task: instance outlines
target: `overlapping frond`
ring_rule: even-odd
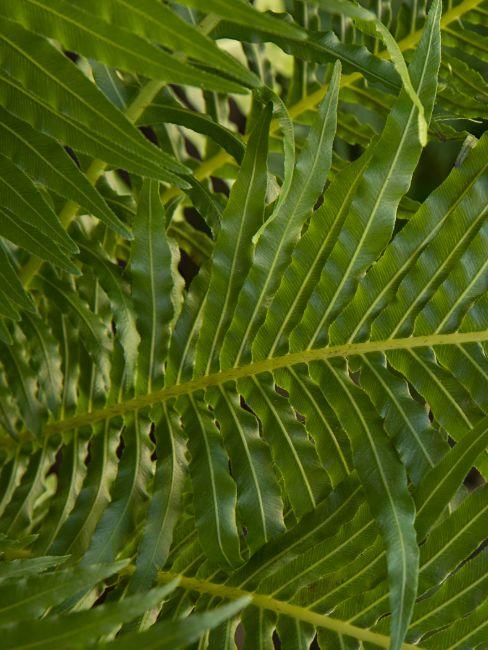
[[[123,647],[273,648],[277,637],[283,648],[483,648],[486,629],[486,552],[482,550],[487,521],[488,364],[487,275],[488,135],[465,137],[473,119],[486,118],[483,58],[486,10],[477,0],[426,7],[407,2],[362,10],[346,0],[287,4],[288,13],[264,12],[242,0],[141,1],[5,0],[0,3],[0,301],[0,631],[4,647]],[[409,191],[425,165],[428,141],[465,140],[457,159],[424,196]],[[278,74],[272,85],[270,48],[282,48],[293,65],[288,86]],[[242,111],[248,117],[238,133],[234,121]]]

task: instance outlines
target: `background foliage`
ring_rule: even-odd
[[[486,648],[487,626],[485,532],[487,528],[487,221],[487,5],[481,1],[383,0],[356,5],[345,0],[182,0],[178,3],[155,0],[0,0],[0,620],[2,648],[234,648]]]

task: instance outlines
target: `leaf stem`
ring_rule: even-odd
[[[260,593],[246,591],[241,589],[168,572],[160,572],[158,575],[160,580],[165,583],[172,582],[176,577],[179,581],[179,586],[185,589],[203,594],[210,594],[217,597],[233,600],[244,597],[248,597],[254,606],[288,616],[293,619],[311,624],[316,627],[322,627],[337,633],[349,636],[364,642],[368,642],[380,647],[390,648],[390,637],[359,627],[338,619],[312,611],[304,607],[285,602]],[[420,650],[419,646],[405,643],[401,646],[403,650]]]
[[[396,350],[445,345],[459,345],[467,343],[488,341],[488,330],[472,332],[461,332],[372,341],[311,349],[256,361],[244,366],[231,368],[200,377],[184,383],[171,386],[96,410],[47,424],[44,430],[44,435],[49,436],[57,433],[66,432],[85,426],[90,426],[98,422],[134,411],[187,394],[218,385],[267,372],[272,372],[280,368],[340,357],[347,357],[377,352],[385,352]],[[20,437],[21,442],[37,439],[27,432],[21,432]]]

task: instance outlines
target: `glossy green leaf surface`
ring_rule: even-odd
[[[190,648],[197,650],[485,649],[486,641],[488,490],[488,166],[486,57],[487,7],[483,0],[376,3],[347,0],[139,0],[0,0],[0,646],[7,648]]]

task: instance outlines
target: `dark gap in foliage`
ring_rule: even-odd
[[[408,220],[397,218],[393,231],[391,239],[393,239],[404,227],[408,222]]]
[[[78,62],[80,57],[79,56],[77,53],[67,50],[65,50],[64,53],[65,56],[74,63],[76,63]]]
[[[149,433],[149,437],[151,441],[155,444],[156,444],[155,426],[154,422],[151,422],[150,430]]]
[[[419,201],[424,201],[431,193],[437,187],[442,183],[450,172],[454,165],[461,146],[461,141],[438,142],[432,139],[423,150],[417,167],[413,177],[409,195],[412,198]]]
[[[480,544],[469,556],[465,558],[453,572],[453,574],[457,573],[461,568],[472,560],[481,553],[484,549],[488,547],[488,538],[485,538]]]
[[[468,474],[465,479],[464,484],[471,492],[484,484],[484,480],[477,468],[473,467]]]
[[[241,408],[246,411],[252,414],[253,415],[255,415],[254,411],[251,408],[245,401],[243,397],[241,396],[239,396],[240,404]]]
[[[80,167],[80,163],[74,151],[71,147],[67,146],[64,147],[65,150],[75,163],[78,166],[76,167]]]
[[[481,138],[484,133],[488,130],[488,120],[484,119],[480,119],[480,120],[473,123],[473,121],[469,121],[469,128],[470,132],[478,138]]]
[[[325,189],[326,189],[328,184],[325,185],[324,191],[319,197],[316,202],[314,206],[313,211],[315,211],[320,208],[320,207],[323,203],[324,199],[324,195]]]
[[[283,388],[276,384],[275,385],[275,391],[280,395],[286,398],[289,398],[289,394],[287,390]]]
[[[90,440],[87,446],[87,449],[85,459],[85,465],[88,467],[92,457],[91,452],[92,444],[92,440]]]
[[[193,143],[189,139],[185,137],[184,140],[185,145],[185,149],[189,156],[193,157],[197,160],[201,160],[201,156],[198,150]]]
[[[235,124],[240,134],[244,134],[246,127],[246,118],[232,98],[228,99],[229,113],[229,117],[231,121]]]
[[[170,84],[171,89],[178,99],[180,99],[186,108],[195,112],[198,112],[194,105],[190,101],[187,96],[185,90],[179,86]]]
[[[158,140],[156,135],[154,131],[151,127],[147,126],[140,126],[139,129],[147,139],[151,142],[156,145],[158,145]]]
[[[125,444],[123,436],[123,433],[120,437],[118,447],[117,445],[116,455],[119,460],[122,456],[125,448]]]
[[[118,177],[119,175],[130,190],[133,186],[130,174],[125,171],[126,170],[118,169],[117,171]]]
[[[199,268],[188,254],[182,249],[180,249],[180,259],[178,267],[180,273],[184,279],[186,288],[188,288],[191,282],[198,272]],[[191,225],[196,229],[206,234],[211,237],[211,231],[207,224],[198,211],[192,207],[184,208],[184,214],[187,221]]]
[[[196,229],[205,233],[210,237],[212,236],[211,230],[204,219],[196,209],[191,207],[186,207],[184,210],[184,214],[187,221],[191,225]]]
[[[289,85],[289,81],[287,77],[280,72],[278,72],[275,76],[276,81],[277,85],[282,87],[284,90],[288,89]]]
[[[110,592],[114,590],[116,585],[114,584],[115,585],[106,586],[106,587],[94,603],[92,607],[96,607],[101,605],[105,603]]]
[[[188,254],[182,249],[180,249],[180,260],[178,265],[178,269],[185,282],[185,287],[188,289],[194,277],[198,274],[199,268],[194,262]]]
[[[155,430],[155,426],[154,422],[152,422],[150,427],[149,436],[150,439],[153,445],[154,445],[153,450],[150,457],[152,462],[155,462],[157,459],[157,451],[156,447],[157,443]]]
[[[486,538],[480,545],[476,550],[466,561],[467,562],[468,561],[480,553],[487,547],[488,547],[488,538]]]
[[[63,447],[60,447],[57,451],[55,457],[53,464],[52,464],[47,473],[47,477],[48,476],[53,474],[58,475],[62,463],[63,457]]]
[[[350,155],[351,161],[355,161],[357,159],[362,155],[363,151],[363,149],[357,144],[353,145],[350,145]]]
[[[224,194],[227,198],[229,196],[230,192],[228,185],[221,179],[217,177],[212,176],[211,179],[213,191],[215,192]]]

